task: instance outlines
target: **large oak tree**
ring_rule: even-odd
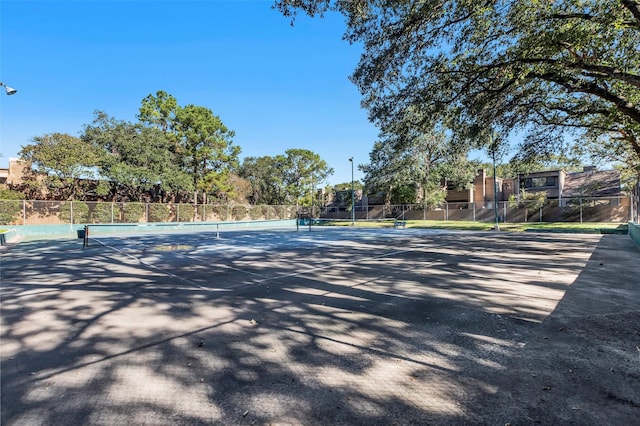
[[[95,165],[99,169],[101,177],[112,186],[111,194],[114,199],[121,200],[143,201],[145,196],[152,194],[157,201],[165,202],[177,200],[179,196],[193,190],[192,181],[189,174],[180,167],[180,160],[168,135],[155,127],[145,126],[140,123],[131,123],[113,118],[102,112],[96,111],[93,123],[85,126],[81,139],[97,149],[101,154]]]
[[[76,137],[63,133],[50,133],[32,138],[32,143],[22,147],[19,153],[21,159],[29,163],[31,167],[26,170],[25,184],[35,188],[39,187],[38,179],[42,179],[46,189],[46,196],[55,199],[66,200],[81,199],[85,197],[85,189],[82,183],[96,178],[95,168],[100,154],[91,145]],[[32,192],[31,196],[38,196]]]
[[[363,104],[369,110],[371,120],[382,127],[402,118],[409,106],[420,109],[425,120],[446,125],[455,131],[455,135],[468,141],[489,141],[488,132],[496,130],[504,137],[516,130],[527,134],[520,156],[546,155],[558,150],[568,134],[618,140],[640,157],[640,0],[278,0],[274,5],[289,17],[301,11],[313,16],[335,11],[343,14],[347,21],[346,40],[364,45],[361,59],[351,78],[363,93]]]

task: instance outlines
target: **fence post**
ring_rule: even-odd
[[[580,198],[580,223],[583,223],[583,213],[582,198]]]
[[[70,223],[72,226],[74,222],[73,217],[73,201],[70,201]]]
[[[23,225],[26,225],[26,200],[23,200],[23,206],[22,210],[23,214]]]
[[[145,223],[149,223],[149,202],[145,203]]]
[[[445,222],[449,221],[448,220],[448,203],[445,202]]]
[[[471,203],[473,211],[473,222],[476,222],[476,212],[475,203]]]
[[[506,223],[507,221],[507,203],[505,202],[503,202],[503,213],[504,211],[503,218],[503,222]]]

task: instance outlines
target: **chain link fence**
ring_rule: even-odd
[[[356,204],[355,211],[355,216],[357,220],[393,218],[404,220],[431,220],[454,221],[495,222],[510,222],[514,223],[533,222],[602,222],[625,223],[630,221],[638,223],[638,202],[631,197],[610,197],[602,198],[587,197],[556,200],[547,200],[544,204],[540,205],[535,202],[519,202],[499,201],[497,206],[490,202],[486,203],[476,203],[452,202],[430,207],[419,204],[375,205],[364,206]],[[319,208],[319,216],[324,218],[351,219],[351,206],[332,206]]]
[[[59,201],[15,200],[0,200],[0,225],[43,225],[115,223],[190,222],[238,221],[257,220],[284,220],[297,218],[297,210],[295,206],[249,205],[183,204],[141,203],[129,202],[125,203],[107,202]]]
[[[201,222],[294,219],[300,214],[296,206],[221,204],[188,204],[134,203],[67,201],[0,200],[0,225],[42,225],[116,223],[142,223]],[[514,223],[529,222],[638,222],[638,201],[630,197],[618,197],[596,198],[591,197],[556,200],[548,200],[542,205],[501,201],[495,207],[493,203],[444,203],[438,206],[426,207],[420,204],[378,205],[355,205],[355,220],[394,218],[404,220],[429,220],[491,222],[510,222]],[[343,219],[352,219],[351,206],[332,206],[320,207],[314,206],[312,217]]]

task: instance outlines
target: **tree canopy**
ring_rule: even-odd
[[[140,121],[161,130],[174,142],[176,152],[181,160],[183,166],[191,175],[195,202],[198,198],[198,193],[203,194],[203,200],[206,201],[206,194],[215,193],[222,197],[232,189],[227,183],[231,169],[236,169],[240,147],[233,145],[234,132],[226,127],[220,118],[212,113],[208,108],[191,104],[184,107],[179,106],[175,98],[163,91],[158,91],[155,96],[150,95],[143,99],[139,115]]]
[[[249,157],[245,158],[240,170],[240,176],[250,181],[252,192],[250,199],[253,204],[299,204],[306,205],[311,203],[312,192],[316,186],[322,184],[333,171],[319,155],[309,150],[303,149],[287,149],[283,155],[256,157]]]
[[[387,203],[410,203],[421,202],[425,204],[434,205],[444,200],[446,193],[442,183],[445,179],[456,187],[467,185],[472,181],[477,167],[466,161],[467,152],[457,150],[451,142],[451,138],[443,131],[433,131],[412,129],[414,134],[408,137],[403,131],[403,137],[394,132],[381,134],[381,139],[375,143],[370,155],[370,163],[358,166],[365,174],[365,184],[369,193],[381,192],[385,194]]]
[[[33,175],[26,177],[27,185],[34,183],[36,179],[35,173],[44,176],[44,183],[50,195],[62,200],[75,199],[84,195],[80,182],[95,178],[95,167],[98,161],[99,153],[92,146],[73,136],[61,133],[52,133],[32,138],[32,143],[22,147],[20,154],[21,158],[31,163]]]
[[[36,174],[45,180],[50,198],[83,199],[91,195],[121,201],[141,201],[145,200],[207,202],[207,196],[228,200],[235,197],[236,188],[241,186],[236,175],[240,147],[233,145],[234,132],[226,127],[220,118],[206,107],[194,105],[180,106],[174,97],[161,90],[142,99],[138,122],[133,123],[116,119],[98,110],[92,123],[85,126],[80,138],[65,134],[55,133],[34,137],[32,142],[20,151],[21,158],[32,164],[32,175],[23,186],[36,196],[38,182]]]
[[[100,175],[111,185],[113,194],[119,198],[138,201],[142,201],[142,196],[151,193],[158,195],[157,200],[166,201],[166,197],[175,198],[176,194],[193,190],[192,181],[189,176],[180,166],[180,160],[170,139],[161,130],[138,123],[131,123],[110,117],[106,113],[97,111],[93,122],[85,127],[82,139],[102,153],[96,165],[100,171]]]
[[[496,130],[505,138],[516,129],[527,135],[520,150],[522,157],[556,153],[563,145],[566,136],[619,137],[640,159],[640,0],[503,0],[489,1],[467,0],[417,1],[343,0],[276,0],[274,6],[293,19],[299,11],[314,16],[334,11],[344,14],[347,24],[345,38],[350,42],[363,44],[364,50],[352,79],[363,95],[363,105],[368,109],[371,120],[382,127],[401,120],[410,107],[421,111],[422,120],[445,125],[460,139],[482,144],[488,142],[488,132]]]

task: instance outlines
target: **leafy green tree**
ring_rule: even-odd
[[[114,218],[114,206],[111,202],[107,203],[100,202],[93,204],[89,215],[91,223],[111,223]]]
[[[214,193],[212,194],[222,201],[240,203],[247,203],[251,194],[251,186],[249,181],[239,176],[237,171],[229,174],[228,178],[226,178],[224,183],[228,189],[226,192]]]
[[[497,176],[505,178],[516,178],[521,174],[527,174],[538,171],[545,170],[563,170],[566,172],[574,172],[581,171],[584,165],[580,157],[573,154],[563,154],[551,155],[546,157],[528,158],[522,158],[517,154],[506,163],[498,163],[496,166]],[[488,175],[492,177],[492,162],[479,163],[479,167],[489,171]]]
[[[190,204],[180,204],[177,206],[178,210],[177,218],[181,222],[189,222],[194,220],[196,210],[194,206]]]
[[[421,202],[427,205],[434,205],[444,200],[446,193],[442,183],[444,178],[458,186],[469,185],[473,178],[474,168],[467,165],[465,149],[460,150],[445,132],[426,129],[420,132],[416,127],[406,127],[401,131],[395,126],[388,131],[381,133],[381,139],[375,143],[370,155],[370,164],[358,166],[365,174],[365,184],[370,193],[380,192],[385,194],[385,203],[408,203]]]
[[[334,191],[350,191],[352,186],[352,184],[349,180],[349,182],[345,182],[336,184],[331,187],[330,186],[330,190]],[[363,183],[359,180],[354,180],[353,185],[353,186],[356,191],[364,189],[364,187]]]
[[[84,197],[81,184],[83,180],[95,179],[100,155],[91,145],[76,137],[60,133],[52,133],[34,137],[31,144],[23,146],[19,154],[21,159],[31,164],[33,175],[27,176],[27,180],[37,181],[37,176],[41,176],[51,198],[67,200],[79,199]]]
[[[169,222],[171,213],[170,209],[170,205],[162,203],[161,204],[157,204],[147,204],[148,212],[148,216],[147,220],[150,222]]]
[[[540,191],[528,192],[521,188],[519,195],[517,196],[513,194],[509,196],[508,205],[512,208],[524,208],[524,219],[526,223],[528,220],[528,215],[529,211],[536,211],[545,205],[548,195],[546,191]]]
[[[157,91],[155,96],[151,94],[144,98],[141,103],[138,117],[141,122],[157,128],[167,134],[171,134],[174,132],[177,115],[179,108],[177,101],[173,96],[164,91]]]
[[[21,200],[25,200],[25,195],[20,192],[12,190],[0,188],[0,224],[4,225],[6,224],[10,224],[19,219],[23,207],[23,203]]]
[[[454,130],[457,138],[487,142],[487,132],[495,130],[505,138],[513,131],[524,131],[527,135],[520,150],[524,156],[544,155],[556,152],[565,145],[566,137],[585,134],[591,137],[616,134],[640,159],[640,2],[636,0],[507,0],[499,1],[453,0],[408,2],[381,2],[373,0],[275,0],[275,7],[292,18],[301,11],[315,17],[334,10],[345,15],[348,27],[344,37],[351,43],[363,43],[364,51],[352,78],[364,97],[363,103],[369,112],[370,118],[382,128],[400,119],[409,106],[421,112],[421,116]]]
[[[63,222],[76,224],[83,223],[88,223],[89,219],[89,206],[85,202],[81,201],[69,201],[61,204],[59,211],[59,217]]]
[[[581,144],[577,146],[575,150],[576,154],[588,159],[591,164],[605,164],[614,162],[616,167],[621,171],[621,177],[623,189],[628,193],[638,197],[637,191],[640,189],[640,159],[631,148],[623,139],[614,137],[603,137],[597,139],[587,138],[583,139]]]
[[[145,217],[145,203],[129,202],[127,203],[123,203],[119,206],[120,208],[120,213],[122,222],[127,223],[136,223],[142,221]]]
[[[323,183],[327,177],[333,173],[333,169],[328,166],[327,164],[318,154],[306,149],[289,149],[285,151],[286,158],[285,162],[284,179],[288,195],[288,199],[297,205],[311,205],[311,197],[316,185]]]
[[[269,204],[273,205],[292,204],[310,205],[312,192],[314,187],[323,183],[333,171],[318,154],[306,149],[287,149],[284,155],[257,157],[248,157],[244,159],[240,172],[240,176],[248,180],[251,187],[250,203],[255,204]]]
[[[233,191],[228,181],[231,172],[237,168],[238,156],[241,148],[232,144],[234,132],[226,127],[218,116],[214,115],[211,110],[203,106],[189,105],[183,107],[179,106],[175,98],[164,91],[159,91],[154,95],[148,95],[142,102],[139,112],[138,118],[143,123],[161,130],[174,144],[173,150],[179,159],[178,163],[190,177],[193,194],[193,201],[198,203],[199,193],[205,203],[207,194],[214,194],[220,198]]]
[[[99,163],[101,175],[111,184],[113,196],[134,201],[143,201],[143,196],[151,192],[161,194],[160,201],[164,201],[168,198],[175,199],[180,191],[192,189],[190,177],[180,167],[177,154],[173,150],[173,142],[159,129],[114,119],[103,112],[97,111],[93,123],[85,127],[82,139],[102,152]]]
[[[188,105],[178,110],[176,117],[176,132],[179,138],[180,150],[186,169],[190,172],[195,190],[194,195],[194,201],[198,200],[198,191],[204,194],[214,191],[221,192],[228,192],[229,188],[224,184],[229,176],[229,171],[237,165],[237,158],[240,152],[240,147],[232,145],[233,132],[224,125],[219,117],[214,115],[210,109],[200,106]]]
[[[246,157],[241,165],[239,175],[249,182],[250,188],[249,202],[254,205],[258,204],[277,205],[285,204],[287,196],[285,185],[285,166],[286,158],[282,155],[278,155],[274,157],[269,156],[255,157]]]

